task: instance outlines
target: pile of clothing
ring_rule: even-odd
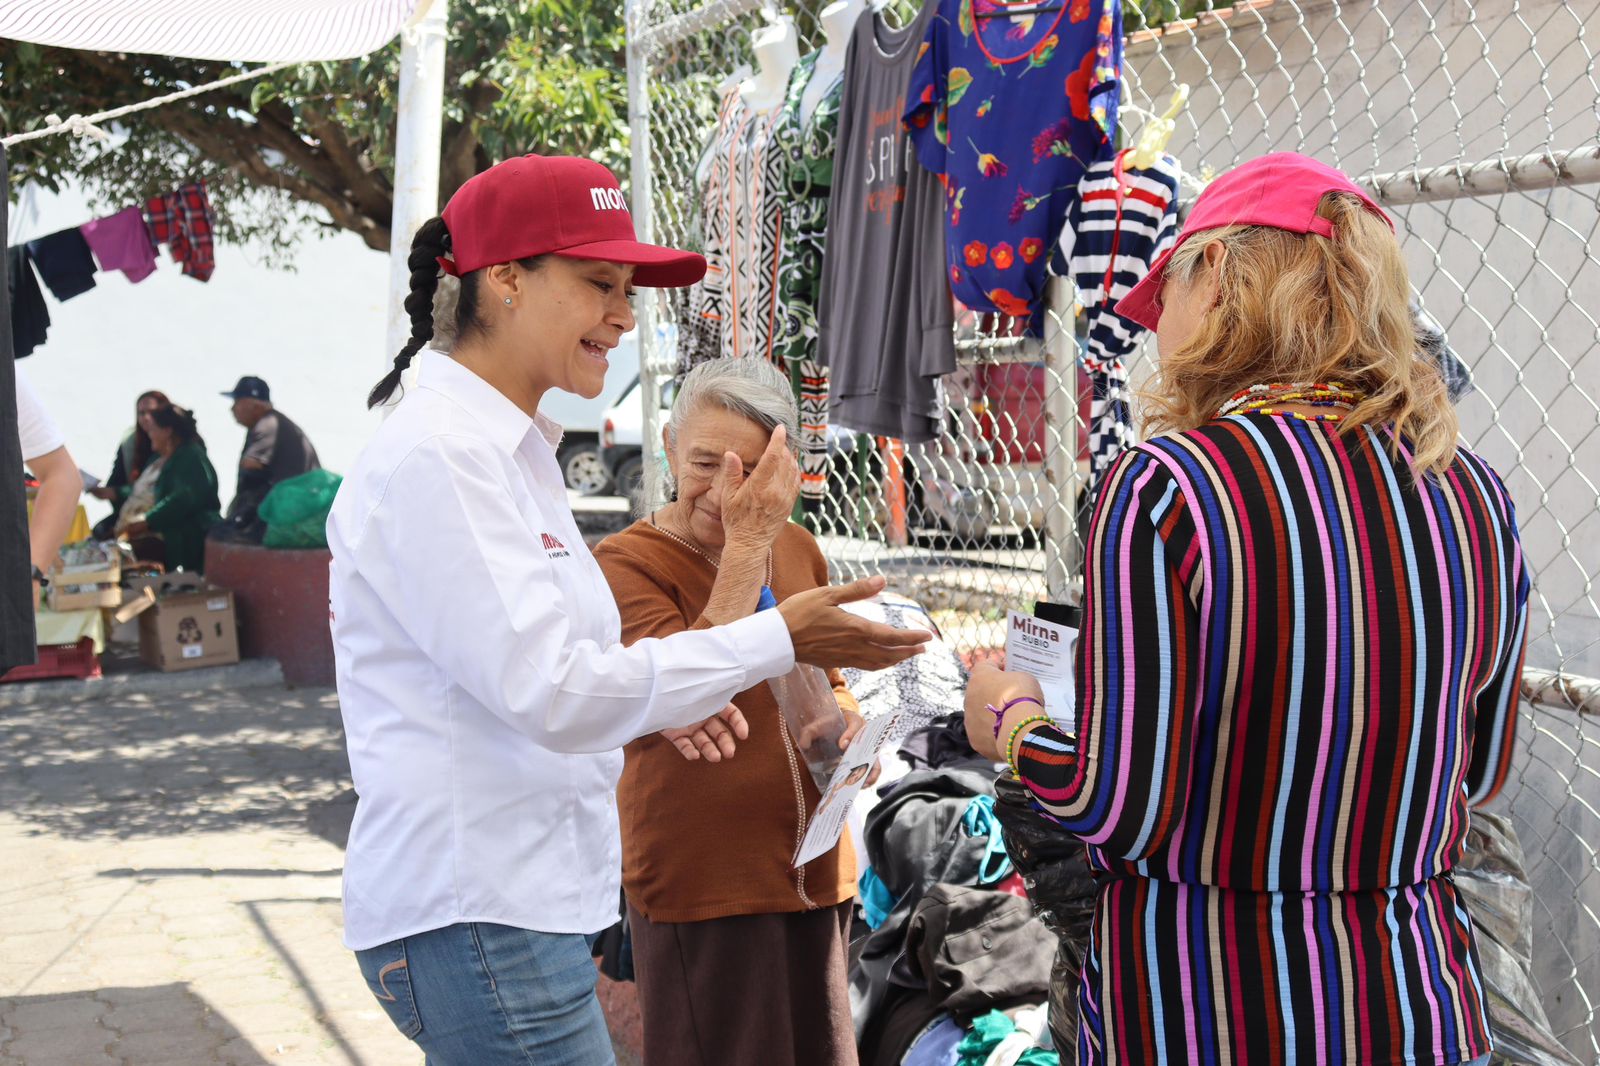
[[[879,801],[866,816],[861,896],[869,932],[852,945],[851,997],[862,1066],[1040,1066],[1059,1062],[1056,1046],[1073,1046],[1076,1038],[1075,981],[1090,929],[1095,889],[1081,846],[1040,814],[1022,788],[968,746],[958,712],[935,719],[906,737],[897,758],[913,769],[879,789]]]

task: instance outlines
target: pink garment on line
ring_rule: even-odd
[[[155,270],[156,252],[140,207],[129,207],[114,215],[84,224],[79,228],[103,271],[120,270],[134,283],[144,280]]]

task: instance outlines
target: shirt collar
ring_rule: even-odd
[[[552,449],[559,445],[564,432],[561,426],[542,414],[531,418],[507,397],[469,369],[446,354],[425,347],[420,354],[418,385],[439,393],[463,407],[479,420],[491,442],[508,452],[515,451],[529,435],[534,429]]]

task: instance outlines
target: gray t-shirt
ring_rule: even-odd
[[[941,414],[939,377],[956,370],[952,305],[947,282],[941,185],[918,163],[903,124],[906,86],[928,23],[937,13],[938,3],[928,3],[913,24],[897,30],[887,26],[879,14],[864,15],[858,22],[848,49],[820,290],[818,359],[830,367],[830,421],[851,429],[920,444],[937,436]]]

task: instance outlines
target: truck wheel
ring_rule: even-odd
[[[561,462],[562,473],[567,488],[583,496],[595,496],[606,492],[611,486],[611,480],[601,459],[598,445],[591,442],[580,442],[562,451]]]

